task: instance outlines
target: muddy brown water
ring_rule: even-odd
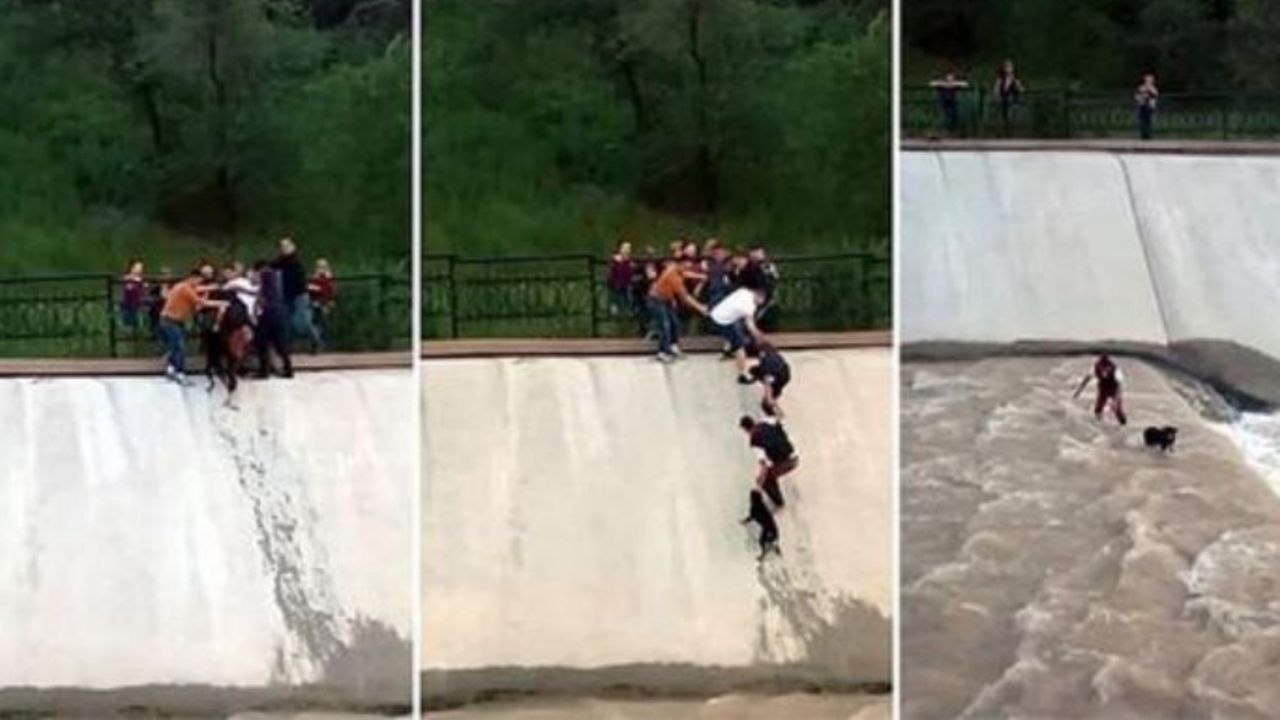
[[[1070,393],[1089,367],[1089,359],[1052,357],[905,363],[902,375],[902,682],[904,718],[1087,717],[1130,718],[1173,717],[1280,718],[1280,500],[1222,429],[1233,411],[1208,388],[1135,360],[1120,360],[1126,374],[1130,427],[1094,421],[1088,396],[1073,400]],[[1142,447],[1141,429],[1147,425],[1176,425],[1180,430],[1175,453],[1164,456]]]

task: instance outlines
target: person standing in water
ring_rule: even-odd
[[[1120,425],[1127,425],[1127,417],[1123,406],[1122,383],[1123,377],[1119,368],[1107,354],[1102,354],[1095,363],[1091,373],[1085,376],[1073,396],[1078,398],[1092,379],[1097,381],[1097,392],[1094,408],[1095,417],[1102,422],[1104,410],[1109,404]]]

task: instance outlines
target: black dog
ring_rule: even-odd
[[[755,522],[761,526],[759,541],[761,552],[757,559],[762,561],[770,551],[782,555],[777,543],[779,537],[778,528],[772,513],[764,499],[763,494],[758,490],[753,489],[750,493],[750,506],[749,515],[740,522],[745,523]]]
[[[1177,433],[1177,428],[1172,426],[1156,427],[1152,426],[1146,428],[1143,435],[1145,447],[1158,449],[1164,452],[1170,452],[1174,449]]]

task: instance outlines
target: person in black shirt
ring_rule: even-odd
[[[712,307],[717,304],[732,291],[732,263],[729,251],[717,240],[713,239],[707,242],[707,254],[705,265],[707,277],[704,285],[705,301],[708,307]]]
[[[955,72],[947,72],[942,78],[934,80],[929,83],[930,87],[934,89],[942,116],[943,127],[946,133],[951,136],[958,136],[960,131],[959,92],[970,88],[969,83],[957,76]]]
[[[791,377],[789,365],[776,347],[766,341],[754,343],[748,350],[748,355],[758,358],[757,362],[749,368],[748,374],[754,380],[762,384],[764,395],[761,405],[766,415],[784,417],[779,401],[785,388],[789,384]]]
[[[255,339],[258,359],[258,378],[268,378],[272,369],[270,354],[273,349],[280,358],[282,365],[282,375],[287,378],[293,375],[289,343],[289,316],[283,293],[281,273],[265,261],[258,261],[253,268],[258,275],[259,294],[257,323]]]
[[[750,415],[745,415],[740,418],[739,427],[748,435],[749,445],[757,451],[759,466],[757,484],[774,504],[775,508],[780,509],[786,505],[778,483],[779,479],[798,468],[798,458],[788,436],[779,422],[756,422]]]
[[[307,272],[298,254],[296,245],[291,238],[286,237],[279,241],[279,254],[271,266],[280,273],[282,295],[288,318],[286,326],[286,342],[292,342],[292,332],[302,336],[310,342],[312,353],[318,352],[321,347],[321,338],[315,325],[308,287],[308,277]]]
[[[215,288],[209,292],[207,309],[201,312],[207,313],[202,323],[202,337],[206,358],[206,374],[211,392],[217,379],[221,378],[226,386],[229,394],[234,393],[237,387],[240,364],[252,333],[247,308],[234,291],[223,288]]]

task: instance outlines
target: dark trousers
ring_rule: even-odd
[[[1154,109],[1149,107],[1141,106],[1138,110],[1138,121],[1140,138],[1144,140],[1150,140],[1153,136],[1153,131]]]
[[[948,134],[953,136],[958,135],[960,123],[958,103],[953,100],[944,100],[940,104],[943,122],[943,127]]]
[[[783,507],[785,503],[778,481],[782,477],[798,468],[798,458],[793,457],[784,461],[771,464],[761,484],[761,488],[777,509]]]
[[[675,312],[667,302],[653,296],[648,296],[646,305],[653,328],[658,338],[658,347],[660,352],[671,353],[673,345],[678,342],[678,320]]]
[[[293,372],[290,353],[289,319],[280,311],[267,311],[260,317],[254,338],[259,366],[258,374],[261,378],[269,375],[272,367],[270,357],[272,350],[280,357],[282,365],[282,374],[289,378]]]

